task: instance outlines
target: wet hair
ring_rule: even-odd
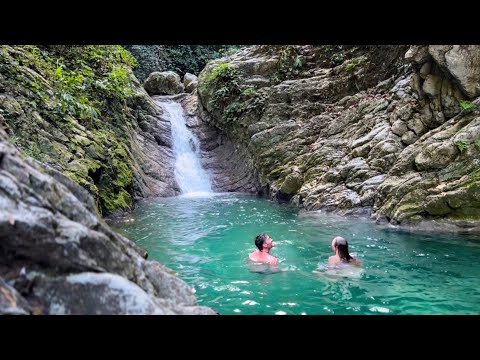
[[[338,255],[341,261],[344,262],[349,262],[353,259],[350,255],[348,249],[348,244],[347,240],[342,237],[335,237],[334,240],[336,244],[336,248],[338,249]]]
[[[258,235],[257,235],[255,239],[255,244],[260,251],[263,249],[263,245],[265,241],[267,238],[267,234],[262,233]]]

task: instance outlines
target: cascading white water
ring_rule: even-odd
[[[213,193],[210,176],[201,165],[200,160],[200,148],[198,138],[187,128],[183,108],[179,103],[172,101],[163,101],[159,103],[164,109],[171,123],[172,140],[175,159],[175,177],[181,190],[182,194],[203,193]]]

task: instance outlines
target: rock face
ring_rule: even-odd
[[[201,104],[198,113],[211,129],[217,129],[211,147],[229,144],[241,164],[230,168],[235,175],[246,180],[243,188],[258,192],[266,191],[273,198],[290,201],[309,210],[321,209],[343,213],[369,213],[380,222],[407,223],[427,219],[454,220],[463,225],[479,219],[480,207],[477,197],[480,147],[479,116],[473,97],[478,96],[479,46],[321,46],[256,46],[245,49],[233,56],[209,63],[199,77],[198,93]]]
[[[23,159],[15,148],[6,142],[6,134],[0,129],[0,314],[215,314],[211,309],[197,306],[193,291],[170,270],[156,262],[146,260],[146,252],[124,237],[111,230],[96,214],[94,201],[84,189],[54,169],[45,166],[30,158]]]
[[[478,65],[480,62],[480,47],[473,45],[449,45],[445,46],[431,45],[427,47],[429,53],[437,64],[447,73],[451,75],[456,83],[465,94],[469,97],[476,97],[480,95],[480,66]]]
[[[179,75],[172,71],[167,71],[165,72],[155,72],[151,73],[143,85],[146,91],[151,95],[173,95],[178,94],[184,92],[184,85],[181,83]]]
[[[120,47],[110,46],[61,46],[61,50],[54,46],[43,48],[32,46],[0,46],[0,117],[3,121],[11,142],[21,149],[23,153],[51,166],[66,175],[86,189],[94,196],[99,211],[105,214],[129,208],[135,199],[156,195],[173,196],[179,192],[173,176],[170,125],[162,116],[162,112],[133,76],[126,63],[109,60],[111,56],[125,55]],[[56,66],[64,61],[64,68]]]
[[[186,73],[184,77],[184,82],[183,82],[185,89],[186,92],[191,93],[196,89],[198,84],[198,80],[197,76],[194,75],[189,73]]]
[[[4,280],[0,278],[0,314],[9,315],[27,315],[31,313],[31,309],[27,301],[12,287],[7,284]]]
[[[148,107],[150,114],[145,114],[140,111],[138,113],[137,121],[129,136],[130,144],[132,151],[132,159],[134,180],[133,185],[133,190],[134,200],[154,196],[173,196],[178,195],[180,191],[177,183],[174,177],[174,157],[172,148],[171,129],[170,122],[163,117],[162,110],[155,104],[155,100],[145,95],[145,103]]]

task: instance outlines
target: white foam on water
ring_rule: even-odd
[[[373,306],[375,307],[371,307],[369,310],[373,312],[387,313],[391,312],[389,311],[391,310],[385,307]]]

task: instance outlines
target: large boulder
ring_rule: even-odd
[[[184,75],[184,79],[183,83],[185,88],[185,91],[191,93],[196,89],[198,84],[198,80],[197,76],[194,75],[189,73],[187,73]]]
[[[155,72],[151,73],[143,85],[146,91],[151,95],[173,95],[178,94],[184,92],[184,86],[181,82],[180,76],[172,71],[167,71],[165,72]]]
[[[472,98],[480,95],[480,47],[476,45],[429,45],[428,51],[436,62],[454,78],[461,89],[466,95]]]

